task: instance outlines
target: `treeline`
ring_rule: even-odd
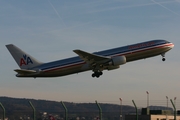
[[[6,111],[6,117],[15,119],[19,119],[19,116],[27,116],[32,117],[33,115],[33,110],[30,105],[29,102],[30,100],[34,107],[35,107],[37,116],[38,117],[40,118],[44,112],[45,112],[49,114],[54,114],[59,115],[63,118],[64,114],[65,111],[61,103],[61,102],[52,101],[44,100],[27,99],[23,98],[16,98],[4,97],[0,97],[0,101],[4,107]],[[80,103],[64,102],[64,103],[66,106],[67,107],[69,116],[92,116],[98,116],[99,112],[99,110],[96,104],[94,103]],[[102,109],[103,114],[107,117],[108,115],[110,116],[119,117],[120,109],[120,105],[110,104],[99,103]],[[131,113],[135,111],[134,107],[130,106],[126,106],[122,105],[123,113]],[[4,110],[0,109],[0,117],[2,117],[3,111]]]

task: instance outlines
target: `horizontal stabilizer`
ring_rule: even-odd
[[[36,73],[36,71],[35,70],[31,70],[19,69],[17,69],[13,70],[19,74],[27,74]]]

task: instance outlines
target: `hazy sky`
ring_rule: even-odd
[[[68,1],[64,0],[43,0],[39,1],[35,0],[28,1],[20,0],[0,0],[0,59],[1,63],[0,76],[0,96],[27,98],[43,99],[59,101],[80,102],[93,102],[96,100],[105,103],[112,103],[119,104],[119,98],[122,98],[124,104],[132,104],[131,99],[137,101],[137,106],[142,106],[146,105],[146,91],[149,91],[150,105],[166,105],[166,95],[171,99],[177,98],[176,104],[180,109],[180,63],[180,46],[180,0],[94,0],[74,0]],[[104,74],[99,79],[91,77],[92,71],[85,72],[62,77],[52,78],[17,78],[13,70],[19,68],[18,66],[4,45],[12,43],[19,47],[40,61],[45,62],[71,57],[77,55],[72,51],[75,49],[81,49],[88,52],[92,52],[146,41],[154,39],[164,39],[174,43],[175,47],[166,54],[166,61],[162,63],[161,56],[133,62],[122,65],[121,68],[111,71],[104,71]]]

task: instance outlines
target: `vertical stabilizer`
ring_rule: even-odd
[[[8,44],[10,45],[6,45],[7,48],[15,60],[18,65],[21,69],[30,69],[41,64],[43,64],[31,56],[20,49],[14,45],[12,44]]]

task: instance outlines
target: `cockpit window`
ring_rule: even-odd
[[[171,43],[168,41],[166,41],[166,43]]]

